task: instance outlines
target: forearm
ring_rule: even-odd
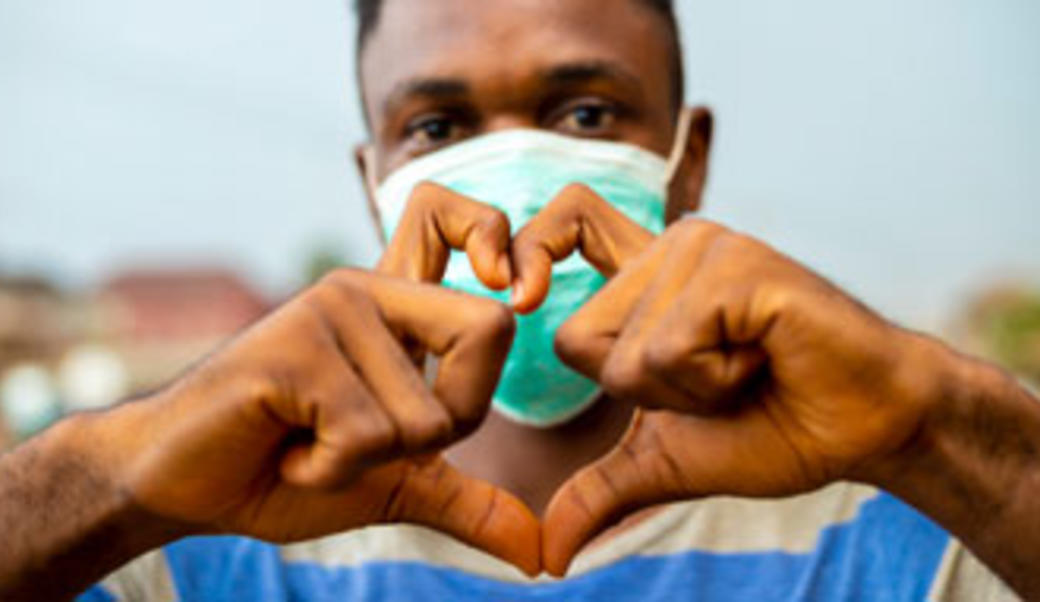
[[[118,463],[120,452],[105,448],[112,443],[104,428],[97,428],[105,416],[80,416],[65,421],[0,458],[0,533],[4,534],[0,554],[0,600],[58,600],[70,598],[112,570],[148,550],[176,538],[178,530],[167,523],[153,519],[134,505],[112,474],[113,463]]]
[[[876,471],[871,481],[906,500],[948,529],[1014,589],[1028,599],[1040,599],[1040,489],[1040,403],[1006,373],[990,365],[960,355],[934,341],[928,341],[940,365],[947,366],[938,382],[937,398],[915,438],[897,454],[897,459]]]

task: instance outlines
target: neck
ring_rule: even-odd
[[[606,453],[614,446],[629,424],[633,410],[630,404],[603,397],[586,411],[568,423],[552,428],[542,429],[516,423],[492,411],[477,432],[448,451],[447,458],[454,465],[469,475],[486,480],[511,492],[525,502],[539,516],[558,487],[578,470]]]

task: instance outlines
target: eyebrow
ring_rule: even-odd
[[[418,97],[434,99],[456,98],[467,95],[470,91],[470,85],[465,81],[460,79],[446,78],[417,78],[398,83],[383,102],[383,110],[387,115],[396,107],[409,98]]]
[[[621,83],[637,92],[642,92],[642,84],[640,79],[634,74],[616,63],[603,61],[585,61],[562,64],[551,67],[542,72],[541,76],[543,80],[556,85],[569,86],[585,84],[599,80],[607,80]]]
[[[621,83],[636,93],[642,94],[642,82],[636,75],[615,63],[605,61],[592,60],[567,63],[552,66],[539,73],[539,78],[553,85],[562,87],[577,86],[598,81],[607,81]],[[443,99],[456,99],[469,95],[472,89],[467,81],[457,78],[418,77],[396,84],[382,104],[383,114],[389,114],[397,107],[410,98]]]

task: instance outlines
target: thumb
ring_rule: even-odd
[[[530,313],[539,307],[549,293],[553,264],[566,258],[576,250],[603,275],[611,277],[628,261],[642,252],[654,240],[654,235],[611,205],[586,185],[572,184],[565,188],[522,228],[512,240],[511,249],[513,264],[514,287],[512,303],[515,309],[522,313]]]
[[[540,551],[540,523],[533,513],[518,499],[489,483],[464,475],[441,458],[426,463],[413,465],[396,494],[389,499],[387,520],[391,522],[406,522],[426,526],[448,534],[467,544],[482,550],[512,564],[531,577],[541,572]]]
[[[651,505],[683,498],[681,480],[677,474],[662,474],[658,457],[638,444],[640,425],[647,412],[639,411],[634,419],[632,427],[615,449],[599,460],[578,472],[558,490],[548,505],[543,521],[542,560],[544,570],[557,577],[565,575],[572,560],[587,543],[631,512]],[[668,467],[664,469],[675,473],[678,469]]]

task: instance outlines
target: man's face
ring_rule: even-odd
[[[419,156],[473,136],[510,128],[538,128],[575,136],[628,142],[666,156],[672,143],[676,111],[673,105],[672,48],[662,16],[636,0],[387,0],[378,25],[368,41],[361,62],[365,110],[370,121],[376,155],[375,176],[380,182],[388,173]]]

